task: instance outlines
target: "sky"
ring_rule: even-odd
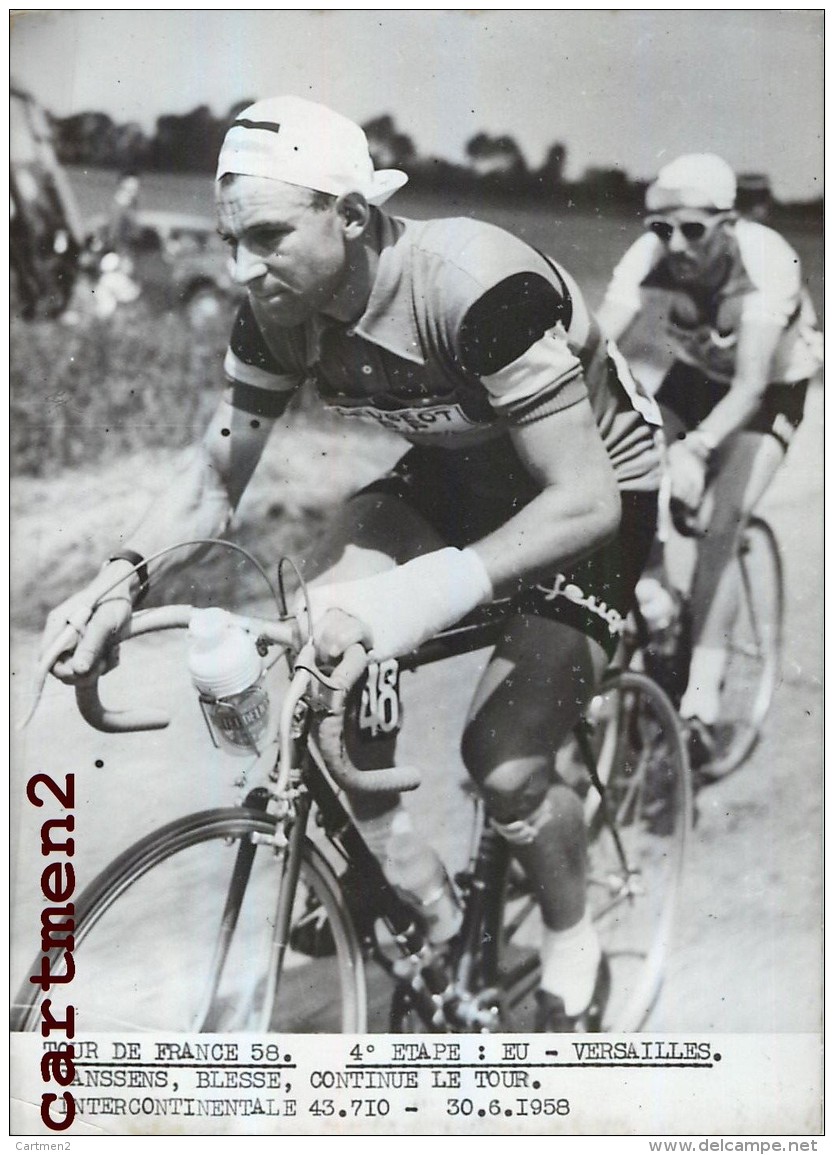
[[[768,171],[779,199],[803,199],[822,195],[823,71],[823,10],[523,9],[328,9],[308,10],[138,10],[28,11],[11,18],[11,72],[57,116],[94,109],[152,131],[157,116],[207,104],[219,117],[237,100],[293,92],[326,103],[361,123],[387,112],[422,154],[463,161],[466,142],[479,131],[514,136],[532,167],[540,165],[551,143],[567,145],[567,176],[575,179],[589,166],[621,166],[634,177],[650,178],[665,161],[683,152],[710,151],[723,155],[739,172]]]

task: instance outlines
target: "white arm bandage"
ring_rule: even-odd
[[[318,628],[327,609],[337,608],[361,621],[369,630],[372,641],[372,657],[379,660],[409,653],[437,633],[455,623],[480,604],[491,600],[493,593],[491,581],[480,557],[473,550],[448,547],[419,557],[387,571],[353,581],[310,588],[309,595],[314,631]],[[305,625],[303,612],[298,616]]]

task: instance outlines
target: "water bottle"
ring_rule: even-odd
[[[268,723],[269,699],[264,684],[263,663],[253,638],[222,609],[211,608],[194,612],[189,627],[189,670],[209,722],[221,748],[234,755],[247,756],[257,753]]]
[[[640,609],[650,633],[654,635],[664,633],[675,621],[678,614],[678,605],[674,595],[659,579],[653,576],[644,576],[637,583],[635,591]]]
[[[433,944],[445,943],[459,930],[462,919],[462,913],[456,893],[439,857],[430,845],[415,835],[409,814],[403,807],[394,817],[387,845],[385,872],[387,878],[417,910],[425,923],[427,938]]]

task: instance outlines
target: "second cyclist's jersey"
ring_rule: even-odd
[[[267,308],[250,296],[238,312],[225,362],[235,406],[256,413],[279,415],[292,393],[311,379],[327,408],[345,417],[371,421],[403,436],[408,442],[456,449],[501,436],[512,426],[524,425],[588,398],[621,489],[652,489],[658,484],[659,456],[655,428],[661,422],[653,401],[640,391],[613,343],[604,343],[577,286],[565,269],[502,229],[467,219],[412,221],[377,213],[373,223],[379,260],[370,296],[362,316],[349,325],[318,315],[300,326],[284,327],[271,322]]]
[[[653,336],[664,353],[670,346],[677,359],[701,370],[708,378],[730,385],[734,376],[739,333],[744,323],[768,322],[780,325],[783,331],[771,365],[770,382],[787,384],[811,377],[822,364],[822,340],[810,295],[802,284],[800,262],[795,252],[777,232],[758,223],[742,220],[733,225],[725,275],[719,287],[709,292],[676,284],[670,275],[663,243],[650,232],[640,237],[625,254],[614,271],[604,299],[614,307],[626,307],[636,314],[647,305],[649,294],[662,294],[667,327]]]

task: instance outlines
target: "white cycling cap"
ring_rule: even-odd
[[[337,196],[349,192],[361,192],[370,204],[381,205],[408,181],[407,173],[393,169],[375,170],[364,131],[359,125],[324,106],[295,96],[280,96],[259,101],[240,112],[226,133],[220,152],[216,180],[229,173],[275,179]]]
[[[679,207],[730,210],[734,207],[736,192],[736,177],[730,165],[715,154],[687,154],[676,159],[662,168],[654,182],[646,191],[646,208],[650,211],[661,211]]]

